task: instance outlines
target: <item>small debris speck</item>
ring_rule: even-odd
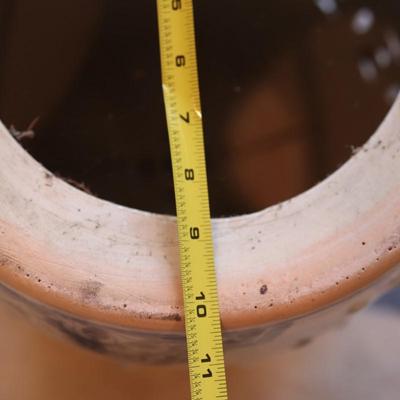
[[[265,284],[261,286],[260,290],[260,294],[264,295],[265,294],[267,293],[268,289],[267,285]]]

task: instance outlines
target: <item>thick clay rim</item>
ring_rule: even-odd
[[[217,274],[223,329],[235,329],[298,316],[327,306],[369,285],[400,261],[400,100],[397,100],[381,126],[366,144],[343,166],[323,182],[295,198],[253,214],[213,220]],[[0,131],[0,282],[35,300],[85,318],[139,329],[164,331],[183,330],[177,239],[175,218],[126,208],[91,196],[76,189],[54,176],[25,152],[1,124]]]

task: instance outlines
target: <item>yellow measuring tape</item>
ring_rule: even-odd
[[[203,132],[196,55],[195,35],[192,0],[157,0],[162,73],[162,82],[173,168],[180,248],[181,277],[184,295],[185,321],[192,400],[202,400],[227,399],[227,391],[215,269],[204,150]]]

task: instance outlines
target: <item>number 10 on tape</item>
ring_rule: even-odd
[[[180,250],[181,278],[184,296],[185,322],[192,400],[202,400],[227,399],[227,391],[219,309],[214,259],[205,161],[203,132],[199,90],[192,0],[157,0],[163,90],[173,170]]]

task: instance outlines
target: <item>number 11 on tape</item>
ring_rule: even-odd
[[[203,130],[198,79],[193,10],[192,0],[157,0],[163,92],[173,170],[179,239],[181,276],[184,297],[185,321],[192,400],[202,400],[227,399],[227,390],[215,269],[204,148]]]

